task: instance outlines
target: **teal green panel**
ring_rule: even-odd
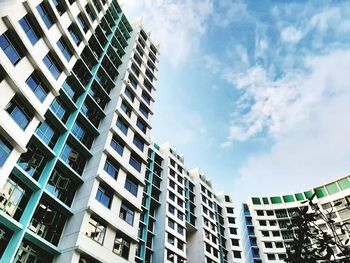
[[[277,196],[278,197],[271,197],[270,199],[272,204],[277,204],[282,203],[282,201],[281,197]]]

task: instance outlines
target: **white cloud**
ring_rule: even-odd
[[[294,44],[299,42],[303,37],[303,32],[300,30],[299,30],[292,26],[289,26],[285,28],[281,31],[281,40],[284,42],[290,43]]]
[[[143,22],[146,29],[152,29],[152,35],[153,39],[161,44],[161,54],[165,56],[173,65],[178,66],[190,60],[190,55],[198,50],[201,37],[206,31],[206,22],[213,10],[212,0],[178,0],[174,1],[170,0],[129,0],[124,2],[123,9],[133,17],[143,14],[144,18]]]
[[[217,8],[221,12],[215,12],[213,15],[213,20],[215,24],[221,27],[226,27],[230,25],[235,22],[240,21],[250,16],[248,12],[247,11],[247,6],[245,2],[239,0],[235,1],[229,0],[217,0],[216,3],[218,5]]]
[[[244,87],[249,94],[248,96],[255,101],[250,111],[243,121],[246,127],[240,125],[231,127],[234,132],[231,139],[225,143],[231,143],[235,140],[245,140],[254,135],[251,131],[262,125],[269,133],[273,139],[274,143],[269,151],[261,154],[256,154],[246,161],[240,169],[239,178],[235,180],[234,189],[241,196],[246,196],[250,194],[259,195],[270,195],[288,193],[295,191],[301,191],[344,175],[350,172],[350,142],[349,138],[350,130],[349,114],[350,110],[350,76],[348,72],[350,65],[350,50],[345,51],[334,51],[326,55],[307,58],[305,62],[310,72],[295,81],[293,78],[263,82],[261,89],[258,82],[252,87],[252,82],[246,81],[249,86]],[[302,184],[303,189],[291,187]]]
[[[318,29],[320,31],[326,31],[330,27],[334,27],[338,26],[335,22],[340,20],[342,16],[341,17],[341,12],[339,8],[337,7],[333,7],[335,8],[326,9],[326,10],[316,14],[311,18],[310,22],[311,26]]]

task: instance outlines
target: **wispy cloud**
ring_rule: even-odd
[[[285,28],[281,31],[281,38],[283,42],[296,43],[300,41],[303,37],[303,32],[300,30],[299,30],[292,26],[289,26]]]
[[[213,5],[212,0],[178,0],[174,1],[170,0],[129,0],[124,2],[123,9],[132,16],[145,14],[144,24],[146,28],[152,29],[152,37],[161,44],[161,54],[175,66],[183,64],[191,58],[190,54],[198,50],[201,38],[206,31],[207,27],[207,20],[213,11]]]
[[[297,81],[297,85],[284,85],[284,93],[270,98],[276,102],[259,101],[253,114],[264,115],[254,120],[247,131],[238,130],[238,136],[234,132],[235,140],[240,139],[241,133],[249,137],[250,129],[260,124],[266,128],[270,133],[274,133],[274,142],[270,151],[259,154],[255,154],[244,163],[239,172],[239,178],[234,181],[234,190],[242,196],[255,195],[272,195],[304,190],[319,184],[326,183],[331,178],[343,176],[350,172],[349,162],[350,158],[350,142],[347,137],[350,132],[350,124],[348,120],[348,114],[350,110],[350,76],[347,71],[350,66],[350,50],[344,51],[335,51],[325,55],[306,59],[310,72]],[[264,94],[255,97],[265,96]],[[268,109],[268,114],[264,113]],[[300,185],[303,187],[294,187]]]

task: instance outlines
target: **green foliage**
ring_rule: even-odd
[[[306,200],[301,202],[301,206],[297,214],[292,218],[291,223],[288,227],[290,230],[294,230],[294,236],[293,240],[289,245],[287,249],[287,258],[284,262],[293,263],[302,263],[337,262],[350,262],[350,244],[349,239],[342,240],[338,233],[340,232],[342,236],[350,234],[350,231],[348,227],[349,223],[337,223],[331,218],[335,207],[342,205],[342,200],[336,203],[326,212],[321,211],[318,205],[313,202],[316,194],[314,194]],[[325,231],[319,227],[319,224],[316,224],[316,220],[321,220],[325,223],[329,230],[330,231]],[[350,202],[346,199],[345,209],[350,209]],[[338,248],[341,253],[335,254],[334,248]]]

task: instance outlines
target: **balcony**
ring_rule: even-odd
[[[52,173],[45,189],[58,199],[64,203],[68,206],[71,206],[72,203],[74,198],[77,187],[76,183],[64,173],[60,170],[56,168]]]
[[[107,76],[105,71],[104,70],[100,68],[97,73],[95,77],[95,78],[100,85],[106,92],[108,94],[110,94],[111,91],[114,86],[114,84],[112,80]]]
[[[61,236],[67,217],[60,212],[54,207],[48,204],[45,200],[41,200],[41,201],[36,210],[29,225],[29,229],[38,235],[51,243],[56,246],[57,246]]]
[[[95,58],[96,54],[93,53],[93,52],[89,46],[86,46],[81,54],[81,57],[86,66],[89,68],[89,69],[91,73],[93,69],[98,63],[98,61],[96,57]]]
[[[30,143],[27,147],[27,152],[23,153],[20,157],[17,163],[25,172],[36,180],[40,178],[42,171],[43,171],[46,164],[49,159],[45,156],[41,149],[32,143]]]
[[[66,144],[63,149],[60,157],[64,162],[76,172],[80,175],[82,175],[87,159],[81,154],[77,151],[72,148],[69,144]]]
[[[22,215],[24,210],[26,207],[32,192],[23,182],[17,179],[12,173],[7,180],[4,186],[0,191],[0,209],[13,218],[18,221],[19,221]]]
[[[84,103],[82,106],[81,111],[92,124],[97,128],[98,128],[99,124],[103,117],[104,117],[102,112],[96,107],[93,107],[88,104],[86,103],[88,102],[84,102]]]
[[[75,80],[74,76],[69,76],[64,83],[62,87],[63,89],[66,93],[69,98],[74,102],[78,101],[77,100],[83,92],[83,90],[76,79]]]
[[[73,68],[73,71],[75,75],[80,82],[84,87],[88,84],[92,77],[92,75],[89,69],[81,59],[79,59],[76,63]]]
[[[95,34],[97,39],[102,47],[103,48],[104,48],[108,41],[107,40],[106,34],[105,36],[103,29],[102,31],[101,26],[98,26],[95,31]]]
[[[93,54],[97,61],[98,60],[99,60],[102,55],[103,51],[103,49],[99,42],[97,40],[95,36],[93,34],[89,40],[89,46]]]
[[[72,134],[90,150],[94,140],[94,137],[88,130],[81,122],[75,122],[72,128]]]
[[[101,108],[103,110],[110,99],[106,92],[98,85],[96,81],[94,81],[89,91],[89,94],[94,100]]]

